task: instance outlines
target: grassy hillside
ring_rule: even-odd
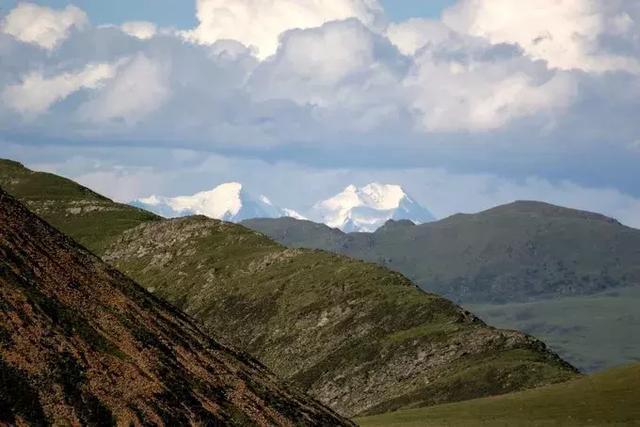
[[[457,215],[441,221],[417,226],[407,222],[390,222],[375,233],[343,233],[320,224],[287,218],[249,220],[242,224],[261,232],[290,247],[320,248],[374,262],[405,274],[424,289],[441,294],[463,304],[490,324],[505,328],[522,330],[544,340],[551,348],[580,369],[589,372],[635,361],[640,353],[640,336],[638,332],[638,295],[640,286],[640,231],[623,226],[611,219],[600,215],[532,202],[519,202],[471,215]]]
[[[591,426],[616,425],[623,426],[640,425],[640,364],[610,370],[603,373],[565,383],[513,394],[427,408],[392,413],[355,420],[363,427],[400,427],[445,426],[450,427],[465,426],[564,426]]]
[[[288,246],[324,249],[381,264],[404,274],[426,290],[440,294],[460,303],[494,303],[521,302],[552,297],[591,294],[614,288],[640,285],[640,230],[629,228],[601,215],[534,202],[517,202],[472,215],[456,215],[441,221],[415,226],[405,222],[391,222],[375,233],[358,233],[346,234],[307,222],[287,219],[245,221],[244,225],[261,232]]]
[[[494,330],[445,299],[423,292],[402,276],[378,266],[319,251],[288,249],[257,233],[240,226],[200,217],[144,224],[128,231],[105,252],[105,259],[158,295],[173,303],[201,322],[206,329],[232,344],[256,356],[274,371],[345,415],[374,413],[497,394],[569,379],[576,374],[571,368],[545,349],[542,343],[517,332]]]
[[[160,219],[153,214],[130,206],[116,203],[72,181],[53,174],[31,171],[19,163],[13,161],[0,159],[0,186],[8,192],[15,195],[34,212],[43,217],[58,229],[73,236],[77,241],[99,255],[113,238],[120,235],[124,230],[134,227],[142,222]]]
[[[528,303],[515,303],[500,305],[469,305],[465,307],[489,323],[498,327],[518,329],[540,338],[567,361],[587,372],[591,372],[640,361],[640,286],[613,290],[590,296],[566,297]]]
[[[31,173],[18,165],[4,162],[4,175],[16,196],[28,202],[34,200],[42,215],[100,254],[151,291],[173,303],[201,322],[211,334],[257,356],[277,373],[346,415],[375,412],[497,394],[565,380],[576,375],[572,368],[547,351],[542,343],[517,332],[499,331],[487,326],[445,299],[422,292],[402,276],[377,266],[318,251],[286,249],[262,235],[242,227],[200,217],[163,222],[143,212],[116,204],[66,180],[46,174]],[[102,215],[102,211],[93,209],[80,220],[68,210],[68,199],[74,204],[91,205],[97,202],[116,217]],[[58,192],[39,193],[40,183],[56,180]],[[121,227],[113,228],[112,219]],[[127,221],[118,220],[120,213]]]
[[[240,425],[275,426],[307,425],[311,426],[348,425],[352,424],[302,393],[287,388],[258,362],[248,356],[225,347],[204,335],[191,319],[149,293],[34,215],[9,195],[0,190],[0,425],[66,426],[77,425],[103,426],[114,425]]]

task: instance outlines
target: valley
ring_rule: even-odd
[[[640,329],[640,287],[618,289],[587,296],[563,297],[526,303],[468,305],[464,306],[490,324],[500,327],[520,330],[539,338],[565,359],[585,372],[595,372],[622,365],[640,361],[640,339],[637,334]]]
[[[573,427],[613,425],[626,426],[636,425],[640,417],[640,365],[635,364],[616,368],[588,377],[565,383],[509,395],[463,402],[455,404],[403,411],[355,420],[363,427],[416,427],[428,425],[437,427],[492,426],[544,426],[557,425]]]

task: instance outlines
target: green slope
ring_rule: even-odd
[[[240,226],[200,217],[194,217],[141,225],[128,231],[106,251],[105,259],[155,293],[171,302],[201,322],[206,329],[223,340],[255,355],[278,374],[345,415],[364,414],[497,394],[564,380],[574,376],[573,370],[545,348],[542,343],[517,332],[495,330],[443,298],[423,292],[402,276],[375,265],[319,251],[288,249],[257,233]]]
[[[640,365],[636,365],[617,368],[603,373],[565,383],[513,394],[427,408],[392,413],[356,420],[363,427],[392,427],[445,426],[449,427],[466,426],[596,426],[612,425],[625,426],[640,425]]]
[[[610,288],[640,285],[640,230],[629,228],[601,215],[564,208],[536,202],[517,202],[472,215],[457,215],[437,222],[414,226],[406,222],[391,222],[375,233],[358,233],[346,234],[307,222],[288,219],[246,221],[242,224],[261,232],[288,246],[323,249],[378,263],[404,274],[424,288],[465,304],[519,302],[552,297],[597,293]]]
[[[61,231],[74,237],[77,241],[99,255],[113,238],[120,235],[124,231],[146,221],[159,220],[157,216],[149,212],[126,205],[116,203],[72,181],[53,174],[31,171],[18,162],[0,159],[0,186],[10,193],[15,195],[34,212],[43,217]]]
[[[103,256],[149,289],[185,310],[203,324],[212,335],[256,355],[277,373],[346,415],[373,413],[503,393],[575,378],[575,370],[545,349],[542,343],[517,332],[494,330],[445,299],[422,292],[402,276],[377,266],[318,251],[286,249],[267,238],[243,227],[198,217],[171,221],[159,221],[143,212],[118,205],[61,178],[56,187],[69,190],[40,195],[39,184],[16,186],[25,175],[33,181],[55,179],[47,174],[35,174],[25,170],[11,171],[15,164],[0,166],[15,195],[26,200],[44,200],[57,209],[41,209],[42,216],[52,221],[89,247],[98,248]],[[95,203],[98,198],[109,212],[121,212],[126,219],[133,213],[142,215],[116,231],[110,224],[113,217],[90,213],[77,229],[77,218],[66,214],[67,199],[77,203]],[[77,194],[87,194],[86,202]]]

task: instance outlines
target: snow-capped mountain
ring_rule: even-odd
[[[315,205],[312,210],[312,218],[334,228],[338,228],[346,232],[374,232],[389,220],[410,220],[416,223],[430,222],[435,219],[429,211],[416,202],[398,185],[386,185],[374,183],[359,188],[353,185],[348,186],[344,191],[333,197]]]
[[[246,219],[259,218],[276,218],[286,216],[304,218],[293,210],[277,208],[266,196],[255,197],[244,190],[242,184],[236,182],[221,184],[212,190],[198,193],[191,196],[168,197],[154,196],[133,201],[132,205],[148,210],[164,217],[171,218],[193,215],[203,215],[216,219],[233,222],[238,222]]]

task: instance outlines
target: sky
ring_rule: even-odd
[[[61,1],[19,2],[6,0],[0,4],[0,156],[16,159],[35,169],[60,173],[122,202],[155,194],[169,196],[193,194],[229,181],[240,181],[253,194],[265,194],[278,205],[304,212],[315,203],[336,194],[349,184],[363,185],[372,182],[398,184],[440,218],[459,212],[473,212],[515,200],[532,199],[603,213],[640,228],[640,2],[633,0],[399,0],[213,0]]]

